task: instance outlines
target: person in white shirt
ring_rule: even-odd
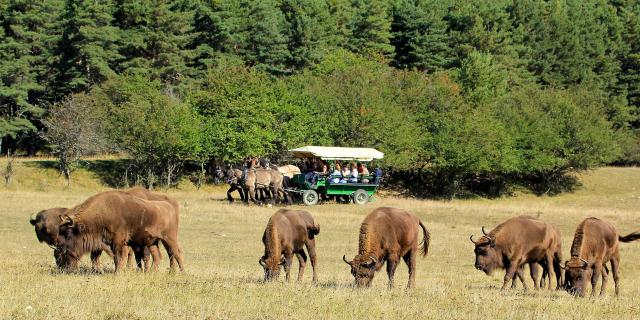
[[[352,163],[351,166],[351,177],[350,182],[355,183],[359,182],[358,181],[358,172],[357,167],[355,163]]]

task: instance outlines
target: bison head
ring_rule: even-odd
[[[67,270],[73,270],[77,269],[79,261],[83,254],[92,248],[86,248],[87,239],[83,239],[83,233],[86,229],[84,224],[74,222],[72,217],[63,214],[62,219],[62,223],[60,226],[60,235],[64,240],[62,244],[56,247],[60,252],[53,252],[59,268]]]
[[[264,256],[259,259],[259,264],[264,268],[265,278],[265,282],[275,280],[277,280],[279,276],[281,267],[286,263],[283,257],[279,260],[275,257],[270,257]]]
[[[473,241],[473,236],[470,237],[471,242],[475,245],[474,251],[475,257],[475,263],[474,265],[477,270],[481,270],[487,274],[490,275],[496,268],[501,267],[502,259],[497,249],[496,250],[495,239],[491,236],[486,234],[477,241]]]
[[[587,279],[590,279],[589,274],[589,262],[573,255],[570,260],[565,262],[564,268],[565,270],[565,281],[564,286],[567,291],[575,295],[580,296],[584,296],[585,286]]]
[[[361,287],[368,287],[370,286],[376,270],[377,270],[378,261],[375,256],[371,255],[358,255],[351,261],[347,261],[346,256],[343,256],[343,261],[348,264],[351,268],[351,273],[354,277],[355,281],[355,285],[360,288]]]
[[[59,233],[59,229],[62,222],[61,217],[66,212],[67,208],[53,208],[51,209],[43,210],[35,214],[30,217],[30,223],[34,226],[37,238],[40,242],[44,242],[53,247],[56,246],[61,245],[64,240]]]

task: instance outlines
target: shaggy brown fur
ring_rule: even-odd
[[[623,237],[618,235],[614,227],[610,224],[594,217],[583,220],[577,227],[571,249],[571,259],[565,263],[566,273],[566,281],[565,286],[568,291],[580,296],[584,296],[587,278],[590,276],[592,288],[591,296],[595,295],[598,277],[602,275],[602,282],[600,295],[604,294],[608,278],[608,271],[606,268],[606,263],[610,262],[612,270],[615,287],[615,294],[619,295],[619,266],[620,262],[619,247],[619,242],[630,242],[640,239],[640,233],[635,232]]]
[[[40,242],[45,242],[54,249],[54,257],[57,265],[60,267],[61,259],[61,252],[56,247],[60,245],[64,242],[64,238],[59,234],[59,229],[62,222],[62,216],[68,208],[54,208],[45,210],[31,216],[30,223],[34,225],[36,234]],[[144,260],[144,270],[146,271],[150,269],[149,260],[151,254],[151,250],[157,250],[157,246],[152,246],[149,248],[145,247],[137,248],[125,248],[128,253],[127,266],[131,267],[134,260],[134,254],[137,267],[143,269],[142,263]],[[155,192],[139,187],[134,187],[124,192],[142,199],[163,201],[167,201],[179,211],[179,205],[175,200],[163,194]],[[113,255],[107,245],[102,249],[91,252],[92,267],[94,271],[101,272],[100,261],[100,256],[103,250],[113,257]],[[154,261],[155,268],[160,261]],[[158,250],[157,256],[160,260],[161,256]]]
[[[358,287],[369,286],[375,274],[386,262],[390,288],[393,287],[395,269],[402,257],[409,268],[409,279],[407,287],[411,288],[415,286],[416,259],[419,252],[419,226],[422,230],[424,239],[422,249],[423,256],[427,256],[430,239],[430,235],[425,226],[416,216],[404,210],[386,207],[380,207],[371,212],[364,220],[360,226],[358,253],[352,261],[348,261],[344,255],[343,259],[351,268],[351,272],[355,279],[355,283]]]
[[[159,201],[148,201],[120,191],[108,191],[91,197],[83,203],[73,208],[69,209],[63,217],[64,222],[61,226],[61,234],[65,237],[65,242],[61,249],[65,258],[64,268],[75,268],[80,257],[87,252],[95,250],[107,245],[113,253],[117,273],[122,267],[125,252],[124,248],[128,244],[135,248],[157,246],[157,242],[162,242],[169,255],[172,270],[176,259],[182,271],[182,256],[177,243],[178,219],[177,202]],[[156,249],[150,252],[154,257],[154,263],[159,260]]]
[[[57,248],[64,243],[64,237],[60,236],[59,229],[62,219],[61,217],[66,213],[67,208],[50,208],[52,209],[43,210],[31,216],[30,223],[34,226],[37,237],[40,242],[44,242],[50,246],[54,251],[54,256],[57,266],[60,267],[62,262],[61,251]],[[102,248],[91,252],[92,269],[97,272],[101,272],[101,268],[99,258],[103,250]],[[128,261],[132,261],[131,256]]]
[[[303,277],[306,265],[307,257],[303,247],[306,246],[313,270],[313,282],[317,282],[317,263],[315,245],[315,236],[319,234],[321,228],[315,222],[313,218],[307,211],[281,209],[272,215],[268,222],[264,232],[262,240],[265,247],[264,255],[259,259],[259,263],[264,269],[266,282],[278,278],[280,270],[280,266],[284,266],[286,274],[286,281],[289,281],[291,265],[294,253],[297,257],[299,262],[299,271],[297,280],[301,281]]]
[[[544,274],[551,279],[555,273],[554,269],[559,269],[559,259],[561,252],[559,231],[551,225],[530,216],[520,216],[510,219],[499,225],[490,232],[481,237],[478,241],[470,240],[475,244],[474,252],[476,256],[475,268],[490,275],[496,267],[506,269],[502,289],[506,288],[508,282],[512,281],[514,287],[516,275],[523,281],[522,271],[523,265],[529,263],[531,268],[535,286],[537,287],[537,277],[534,264],[541,262],[545,270]],[[559,288],[562,281],[560,276],[556,275],[557,288]],[[523,280],[524,289],[528,289],[526,284]],[[551,280],[549,280],[549,288],[551,288]],[[553,268],[555,262],[557,268]]]

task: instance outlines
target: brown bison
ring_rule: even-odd
[[[66,213],[67,208],[50,208],[52,209],[43,210],[31,216],[30,222],[35,228],[36,236],[40,242],[44,242],[54,250],[54,256],[57,266],[60,267],[61,261],[61,253],[59,248],[64,242],[64,238],[59,235],[59,229],[62,219],[61,217]],[[100,272],[101,268],[99,258],[104,248],[100,248],[91,252],[92,269],[97,272]]]
[[[625,236],[618,236],[615,228],[610,224],[599,219],[591,217],[584,220],[578,225],[574,237],[571,249],[571,259],[565,262],[565,288],[570,292],[580,296],[584,296],[587,278],[590,277],[592,287],[591,296],[595,295],[598,277],[602,275],[602,282],[600,295],[604,294],[607,282],[608,271],[606,263],[610,262],[612,270],[615,287],[615,294],[619,295],[619,266],[620,262],[619,247],[619,242],[630,242],[640,239],[640,232],[635,232]]]
[[[409,268],[409,279],[407,287],[411,288],[415,286],[416,259],[419,252],[419,227],[422,228],[423,240],[422,252],[423,256],[427,256],[430,239],[430,235],[425,226],[416,216],[404,210],[386,207],[380,207],[371,212],[363,221],[360,228],[358,254],[349,262],[344,255],[343,259],[351,268],[351,272],[355,279],[356,287],[370,286],[375,273],[383,266],[386,260],[389,280],[389,288],[393,287],[395,269],[402,257]]]
[[[54,249],[54,256],[56,263],[60,268],[61,258],[62,257],[57,247],[63,244],[64,239],[59,233],[59,229],[62,222],[62,217],[68,208],[51,208],[53,209],[43,210],[31,216],[30,223],[34,226],[37,237],[40,242],[44,242]],[[127,265],[130,267],[135,257],[137,268],[143,269],[142,262],[144,262],[144,271],[149,270],[149,258],[151,255],[151,250],[157,250],[157,245],[150,248],[145,247],[139,248],[134,248],[126,247],[128,259]],[[163,194],[154,192],[140,187],[134,187],[124,192],[140,198],[150,200],[168,201],[172,205],[178,210],[178,203],[173,199]],[[103,250],[112,256],[112,254],[105,244],[105,247],[91,252],[92,267],[94,271],[99,272],[101,271],[99,258]],[[161,258],[159,251],[157,256]]]
[[[60,227],[60,233],[66,241],[60,248],[63,256],[63,268],[71,269],[75,268],[81,256],[88,252],[103,248],[106,244],[113,254],[117,273],[123,266],[126,245],[137,248],[158,246],[158,242],[162,242],[169,256],[172,270],[176,261],[182,271],[183,265],[182,255],[177,243],[178,221],[177,203],[165,201],[151,201],[139,198],[127,193],[118,191],[109,191],[95,195],[76,207],[69,209],[62,218],[63,222]],[[151,250],[154,260],[154,268],[157,268],[158,250]]]
[[[313,218],[307,211],[297,210],[280,209],[270,217],[264,232],[262,239],[265,249],[264,255],[259,259],[259,263],[264,269],[266,282],[278,278],[280,271],[280,267],[284,266],[286,277],[286,281],[289,281],[291,265],[294,253],[297,256],[299,264],[298,281],[302,280],[306,265],[307,257],[302,246],[306,246],[313,270],[313,282],[317,282],[317,266],[315,242],[315,236],[319,234],[320,230],[320,226],[314,222]]]
[[[475,245],[474,252],[476,257],[475,262],[475,268],[490,275],[496,268],[504,268],[506,271],[502,288],[504,290],[510,280],[515,287],[515,276],[519,277],[523,283],[524,289],[528,289],[522,275],[522,267],[528,263],[532,269],[532,276],[534,280],[534,284],[537,288],[535,264],[540,263],[543,267],[543,277],[549,277],[549,288],[551,288],[551,279],[555,273],[558,286],[562,283],[559,262],[561,258],[561,241],[559,231],[553,226],[530,216],[519,216],[507,220],[488,233],[483,231],[484,235],[475,242],[472,235],[470,241]]]

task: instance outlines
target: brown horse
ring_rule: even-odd
[[[272,169],[248,169],[244,185],[245,193],[247,193],[249,199],[255,203],[259,203],[255,196],[256,190],[261,188],[270,189],[273,195],[271,202],[272,204],[279,199],[279,195],[282,194],[285,200],[290,205],[292,201],[284,189],[283,185],[284,177],[282,173]]]
[[[227,198],[230,203],[235,202],[231,194],[232,192],[237,191],[240,195],[241,201],[247,201],[247,198],[243,188],[244,183],[243,182],[244,179],[242,170],[236,169],[231,166],[228,166],[225,173],[226,178],[226,182],[231,186],[227,192]]]

